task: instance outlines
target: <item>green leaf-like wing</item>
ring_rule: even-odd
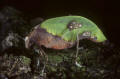
[[[42,28],[46,29],[47,32],[52,34],[53,35],[62,37],[64,40],[69,41],[75,41],[77,37],[77,34],[81,35],[85,32],[89,32],[91,33],[90,35],[91,39],[92,37],[96,37],[96,41],[98,42],[102,42],[106,40],[106,38],[102,32],[97,26],[97,25],[88,19],[81,16],[61,16],[63,17],[58,17],[49,19],[44,21],[41,25],[41,29]],[[70,30],[68,27],[68,26],[71,21],[74,21],[82,25],[80,26],[82,27],[78,28]]]

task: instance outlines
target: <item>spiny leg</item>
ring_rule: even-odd
[[[76,49],[75,62],[76,66],[81,67],[82,67],[81,64],[80,65],[77,61],[79,50],[83,49],[84,48],[79,48],[79,42],[80,38],[79,40],[79,34],[77,34],[77,40]]]
[[[42,53],[46,60],[46,63],[48,61],[48,57],[44,50],[40,47],[40,52]]]
[[[79,38],[77,33],[77,40],[76,51],[76,57],[75,55],[76,59],[77,59],[79,51]]]
[[[36,73],[40,73],[40,76],[44,76],[45,67],[47,63],[48,59],[48,57],[44,51],[41,47],[37,48],[38,49],[35,48],[36,53],[37,51],[38,57],[37,55],[38,59],[36,60],[37,62],[36,64],[37,68],[35,68],[39,71]],[[41,67],[41,63],[43,65],[42,69],[40,69]],[[43,64],[41,62],[42,60]],[[39,72],[40,70],[41,72],[42,73]],[[43,63],[43,61],[44,61],[44,62]]]

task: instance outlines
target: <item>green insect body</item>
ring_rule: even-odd
[[[58,17],[50,19],[47,20],[40,24],[42,25],[39,27],[46,29],[47,32],[52,34],[53,35],[58,36],[65,40],[66,41],[74,41],[72,42],[76,41],[77,37],[77,35],[82,36],[86,32],[89,36],[90,40],[91,38],[92,40],[95,36],[96,38],[96,42],[102,42],[106,40],[106,38],[103,33],[97,26],[97,25],[88,19],[81,16],[61,16],[63,17]],[[88,34],[87,31],[88,33],[89,31],[89,33]],[[90,33],[91,34],[89,35],[89,34]]]

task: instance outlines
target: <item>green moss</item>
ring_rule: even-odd
[[[51,52],[53,53],[48,53],[48,58],[50,62],[55,63],[59,63],[63,61],[63,59],[67,59],[68,58],[67,55],[69,55],[63,52],[61,53]]]
[[[31,61],[31,59],[24,56],[20,56],[21,59],[24,64],[29,65],[30,65]]]

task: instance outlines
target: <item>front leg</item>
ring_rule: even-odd
[[[45,67],[48,59],[47,56],[41,47],[38,49],[39,48],[36,49],[35,47],[34,51],[35,49],[34,54],[32,58],[32,67],[33,73],[36,73],[40,75],[40,76],[44,76],[45,71]]]

